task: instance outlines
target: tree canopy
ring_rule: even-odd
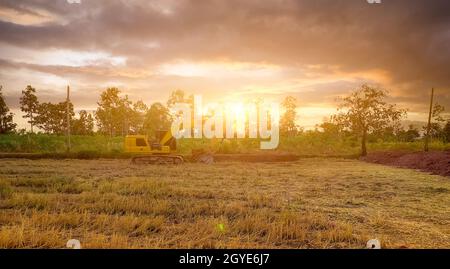
[[[367,155],[367,149],[366,145],[367,141],[367,134],[374,132],[378,132],[388,127],[396,125],[406,114],[406,110],[398,109],[395,105],[387,103],[385,99],[388,97],[388,92],[384,90],[369,86],[365,84],[358,89],[354,91],[348,96],[344,98],[338,109],[338,114],[332,116],[332,120],[361,137],[361,155],[363,156]]]
[[[51,134],[56,134],[61,135],[65,133],[67,124],[67,101],[54,104],[54,103],[47,102],[39,104],[35,121],[36,125],[46,133]],[[69,103],[69,121],[75,116],[73,105],[70,101]]]
[[[13,113],[11,112],[4,99],[2,91],[3,86],[0,86],[0,134],[3,134],[11,132],[15,130],[16,126],[16,125],[13,121]]]
[[[81,110],[80,112],[79,110],[79,117],[78,119],[74,119],[72,120],[71,129],[71,133],[75,135],[92,135],[94,132],[94,120],[91,114],[89,113],[85,110]]]
[[[30,125],[30,131],[33,132],[33,128],[35,124],[35,117],[34,117],[38,112],[39,107],[39,103],[36,94],[36,90],[30,85],[29,85],[22,91],[22,95],[20,99],[20,105],[21,111],[25,113],[25,115],[23,115],[23,118],[28,118],[28,121],[27,121]]]
[[[145,129],[147,134],[152,135],[158,130],[168,130],[170,129],[171,119],[169,112],[169,111],[165,106],[160,103],[156,103],[152,104],[147,113],[145,117],[144,125],[144,129]]]
[[[297,135],[298,131],[298,127],[296,123],[297,111],[296,113],[297,103],[297,99],[291,96],[287,96],[282,103],[282,107],[283,107],[285,111],[280,120],[280,131],[281,135],[288,136],[293,136]]]

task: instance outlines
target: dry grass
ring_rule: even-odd
[[[380,238],[385,248],[450,248],[450,179],[410,170],[392,168],[348,159],[304,159],[294,163],[264,164],[220,163],[209,166],[197,164],[187,164],[180,166],[136,166],[125,160],[0,160],[0,248],[63,248],[69,238],[78,238],[84,248],[363,248],[369,238]]]

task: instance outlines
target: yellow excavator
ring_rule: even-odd
[[[124,152],[129,153],[135,154],[131,161],[136,164],[182,164],[184,161],[183,155],[176,154],[176,139],[172,135],[170,131],[155,131],[155,140],[150,140],[147,135],[126,135],[124,143]]]

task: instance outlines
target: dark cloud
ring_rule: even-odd
[[[448,83],[448,77],[438,68],[449,63],[450,49],[448,45],[450,38],[450,2],[445,0],[425,1],[386,0],[380,5],[370,5],[364,0],[266,1],[182,1],[166,8],[172,13],[168,15],[146,1],[109,1],[85,1],[78,5],[71,5],[63,1],[2,1],[2,5],[23,11],[38,8],[72,19],[64,24],[57,22],[36,26],[26,26],[5,22],[0,23],[2,33],[0,40],[14,45],[38,48],[55,47],[75,49],[100,49],[127,56],[138,63],[140,59],[161,61],[170,58],[199,58],[222,57],[243,61],[267,61],[287,63],[338,64],[347,70],[370,68],[389,68],[396,79],[405,80],[419,76],[432,79],[443,79]],[[152,41],[159,42],[161,46],[157,51],[150,50],[145,45]],[[435,72],[422,72],[427,69]]]

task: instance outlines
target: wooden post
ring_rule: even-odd
[[[70,115],[69,111],[70,93],[70,89],[68,85],[67,88],[67,95],[66,106],[67,122],[66,126],[67,142],[67,151],[70,152],[71,148],[70,130]]]
[[[431,126],[432,111],[433,105],[434,92],[434,88],[432,88],[431,95],[430,103],[429,112],[428,122],[426,135],[425,140],[424,151],[427,152],[429,151],[429,138]]]

